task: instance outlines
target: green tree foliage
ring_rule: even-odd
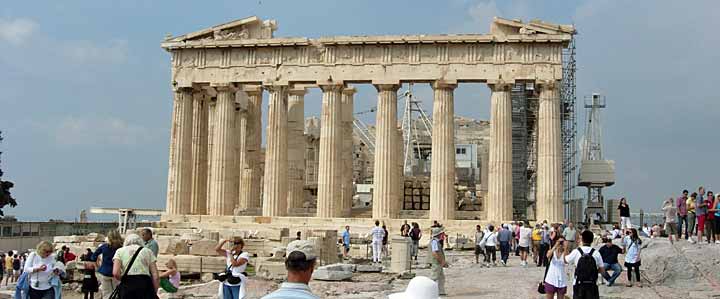
[[[1,169],[2,163],[1,156],[2,152],[0,152],[0,216],[4,216],[2,209],[3,208],[8,205],[11,207],[15,207],[17,204],[16,200],[11,196],[10,189],[14,187],[13,183],[9,181],[4,181],[2,178],[3,174],[2,167]],[[0,131],[0,142],[3,140],[2,135],[2,131]]]

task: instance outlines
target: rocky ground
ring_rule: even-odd
[[[614,287],[600,286],[601,298],[720,298],[720,245],[690,244],[684,241],[678,242],[673,246],[666,240],[646,239],[642,257],[642,274],[644,281],[644,288],[624,286],[626,275],[625,271]],[[452,267],[446,269],[448,299],[491,298],[544,298],[536,293],[536,287],[543,274],[543,269],[532,266],[526,269],[519,266],[519,257],[511,256],[509,265],[505,267],[482,268],[474,264],[474,258],[471,251],[449,251],[447,255]],[[381,273],[372,273],[360,274],[356,273],[351,281],[335,282],[311,281],[311,289],[322,298],[375,299],[386,298],[387,294],[401,291],[406,287],[408,280],[398,279],[396,275]],[[278,282],[252,278],[248,286],[248,298],[259,298],[277,288]],[[218,290],[215,283],[195,285],[188,293],[195,296],[184,298],[206,298]],[[63,296],[70,299],[83,298],[76,291],[68,290]],[[413,268],[415,275],[428,275],[429,269]],[[5,298],[1,293],[0,298]]]

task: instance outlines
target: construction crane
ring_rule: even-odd
[[[413,166],[417,165],[421,151],[419,140],[417,122],[413,120],[416,119],[415,113],[418,114],[417,119],[419,119],[423,126],[427,136],[432,140],[432,122],[421,106],[421,101],[415,98],[412,91],[413,84],[410,83],[407,90],[397,98],[404,99],[404,108],[401,126],[403,134],[404,158],[403,168],[405,175],[413,175]]]
[[[593,224],[595,220],[600,220],[595,215],[605,215],[604,204],[604,199],[602,194],[603,188],[614,185],[615,179],[614,161],[604,159],[602,149],[602,128],[600,114],[601,109],[606,108],[606,102],[605,97],[598,93],[594,93],[589,97],[585,97],[585,106],[587,113],[587,120],[585,128],[585,135],[582,140],[581,147],[581,165],[577,184],[588,188],[586,214]]]
[[[353,122],[353,130],[355,134],[359,137],[361,141],[367,145],[369,153],[374,156],[375,150],[375,137],[369,130],[368,125],[357,117],[357,116],[369,113],[374,113],[377,107],[370,108],[371,109],[354,113]]]
[[[129,230],[135,229],[137,224],[137,216],[146,216],[157,217],[161,216],[164,212],[164,210],[150,209],[117,208],[116,208],[91,207],[89,212],[93,214],[114,214],[118,215],[118,230],[121,234],[125,234]]]

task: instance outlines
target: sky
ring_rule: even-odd
[[[322,1],[182,1],[158,0],[92,1],[88,0],[50,1],[12,1],[0,7],[0,125],[5,140],[1,143],[3,179],[15,182],[13,193],[20,206],[5,211],[23,220],[76,219],[80,210],[95,207],[165,208],[169,134],[172,106],[169,56],[159,45],[166,34],[179,35],[251,15],[278,20],[277,36],[308,36],[455,33],[487,33],[493,17],[535,19],[577,26],[577,93],[580,100],[596,91],[606,96],[608,106],[602,113],[604,156],[616,162],[616,185],[605,190],[606,198],[627,197],[632,209],[658,210],[663,199],[702,185],[720,190],[719,128],[720,94],[714,88],[720,86],[719,1],[493,1],[482,0]],[[456,115],[489,119],[489,89],[482,84],[461,84],[455,92]],[[365,110],[375,105],[376,95],[373,87],[363,85],[356,96],[355,111]],[[320,91],[312,90],[306,98],[306,116],[320,115]],[[431,108],[430,86],[416,84],[414,90],[428,112]],[[578,114],[581,137],[585,113]],[[374,116],[367,114],[364,119],[372,124]]]

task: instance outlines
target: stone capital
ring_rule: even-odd
[[[494,92],[503,91],[509,91],[513,88],[514,82],[510,80],[488,80],[487,83],[488,87]]]
[[[350,96],[354,95],[357,91],[356,88],[351,86],[347,86],[342,90],[342,94],[345,95]]]
[[[288,85],[284,84],[264,84],[263,83],[262,88],[272,93],[273,92],[286,92],[288,88]]]
[[[324,92],[333,92],[340,91],[345,87],[343,83],[338,81],[334,81],[332,82],[318,82],[318,87]]]
[[[288,94],[291,95],[299,96],[303,96],[307,94],[307,88],[311,85],[299,84],[295,84],[291,86],[290,86],[288,90]]]
[[[245,84],[247,85],[242,85],[242,91],[243,91],[250,96],[261,95],[263,90],[261,85],[257,85]]]
[[[537,80],[535,84],[537,89],[540,90],[552,90],[559,89],[560,87],[560,81],[556,80]]]
[[[210,83],[210,88],[214,89],[215,92],[234,92],[238,90],[237,85],[233,83]]]
[[[390,91],[397,92],[400,87],[400,84],[377,84],[373,83],[378,92],[385,91]]]
[[[173,91],[176,93],[193,93],[193,88],[191,87],[183,87],[173,86]]]
[[[433,89],[448,89],[453,90],[458,87],[457,86],[457,81],[455,80],[439,80],[432,82],[431,85]]]

